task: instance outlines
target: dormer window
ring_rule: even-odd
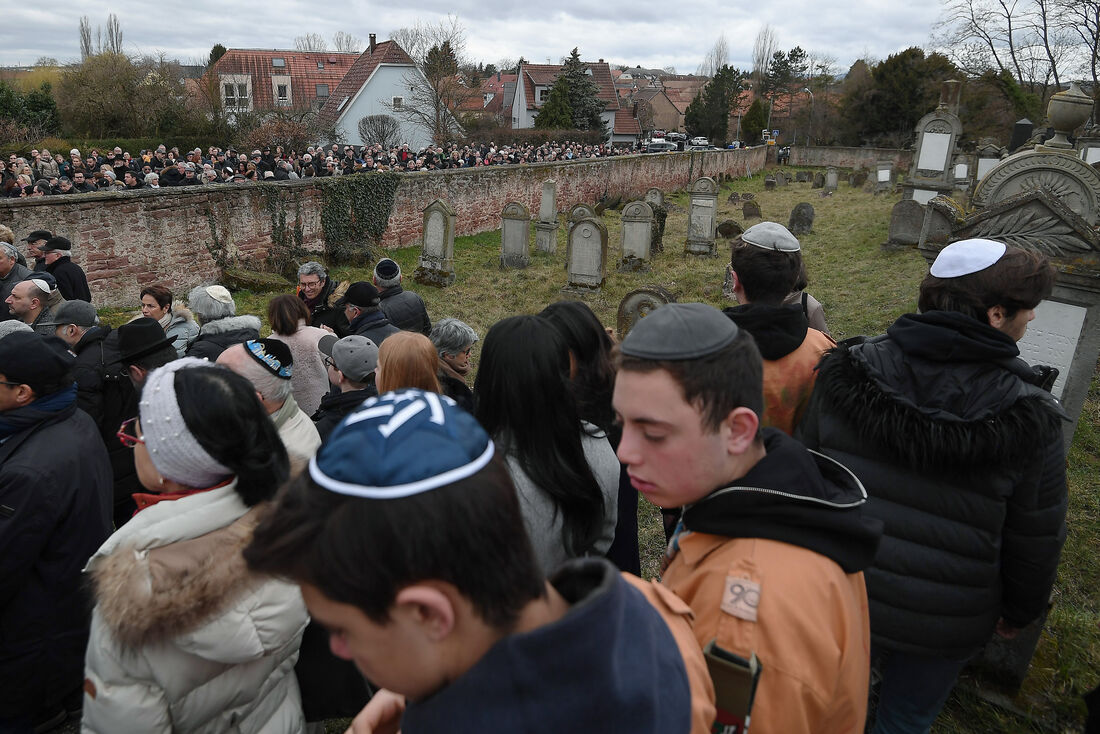
[[[285,58],[280,58],[272,58],[272,67],[282,68],[286,66]]]

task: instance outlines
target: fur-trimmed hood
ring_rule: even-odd
[[[195,323],[197,326],[197,321],[193,313],[185,307],[173,305],[172,310],[171,308],[172,317],[169,323],[170,327],[178,323]]]
[[[253,330],[258,334],[261,327],[261,321],[258,316],[248,315],[238,315],[215,320],[201,324],[200,335],[222,334],[234,331]]]

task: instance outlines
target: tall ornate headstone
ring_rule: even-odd
[[[617,338],[621,341],[639,320],[647,316],[653,311],[663,305],[676,302],[675,296],[661,286],[650,285],[630,292],[621,301],[617,312],[616,333]]]
[[[556,252],[558,222],[556,192],[556,184],[554,180],[547,180],[543,182],[540,204],[539,218],[535,225],[535,241],[536,249],[542,252],[549,253]]]
[[[694,182],[690,190],[690,203],[688,235],[684,251],[690,254],[708,255],[714,258],[717,254],[715,235],[717,220],[717,196],[718,188],[716,182],[711,177],[701,177]]]
[[[454,283],[456,276],[454,270],[453,258],[456,217],[455,211],[442,200],[436,199],[423,210],[423,226],[422,249],[414,276],[414,280],[419,283],[439,287],[445,287]]]
[[[591,291],[600,289],[606,277],[606,264],[608,244],[608,237],[606,228],[601,220],[594,218],[586,218],[576,223],[569,234],[566,261],[568,276],[568,284],[565,289],[570,290]]]
[[[948,109],[948,99],[957,87],[945,85],[938,108],[921,118],[916,127],[917,140],[915,153],[909,175],[904,184],[903,197],[925,204],[940,193],[948,194],[955,188],[953,162],[957,140],[962,132],[962,124],[958,117]]]
[[[624,206],[621,219],[622,227],[622,257],[618,268],[620,272],[648,270],[651,253],[653,226],[653,215],[651,206],[645,202],[633,202]]]
[[[530,227],[530,215],[526,206],[518,202],[510,202],[503,207],[502,214],[501,238],[502,244],[500,262],[502,268],[525,268],[529,265]]]

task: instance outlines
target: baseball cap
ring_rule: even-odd
[[[336,368],[353,382],[363,383],[377,367],[378,359],[378,348],[374,342],[368,338],[358,335],[350,335],[341,339],[330,334],[321,338],[318,343],[318,348],[321,353],[331,358]]]
[[[72,324],[83,327],[91,327],[97,325],[99,320],[94,306],[89,302],[74,299],[66,301],[57,307],[48,321],[39,322],[40,325],[51,326],[58,326]]]
[[[380,301],[380,295],[377,289],[370,283],[364,281],[360,281],[351,284],[346,291],[343,300],[344,303],[359,307],[377,306]]]

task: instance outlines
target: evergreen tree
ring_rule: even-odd
[[[216,43],[211,50],[208,59],[207,67],[213,66],[227,51],[226,47],[220,43]]]
[[[548,98],[539,111],[534,121],[534,127],[538,129],[570,129],[574,128],[573,114],[569,102],[567,81],[563,75],[558,77],[551,89]]]
[[[582,130],[599,130],[607,132],[601,116],[606,103],[598,98],[599,89],[589,73],[585,73],[588,67],[581,61],[578,50],[574,48],[564,63],[559,78],[565,79],[569,107],[573,116],[573,127]]]
[[[761,99],[761,97],[755,98],[742,120],[742,129],[745,143],[750,145],[757,144],[761,139],[762,133],[767,123],[767,114]]]
[[[685,112],[685,127],[690,135],[707,137],[712,143],[724,145],[728,139],[728,128],[730,112],[738,102],[741,92],[741,81],[746,77],[742,71],[724,64],[716,72],[712,79],[692,102]]]

